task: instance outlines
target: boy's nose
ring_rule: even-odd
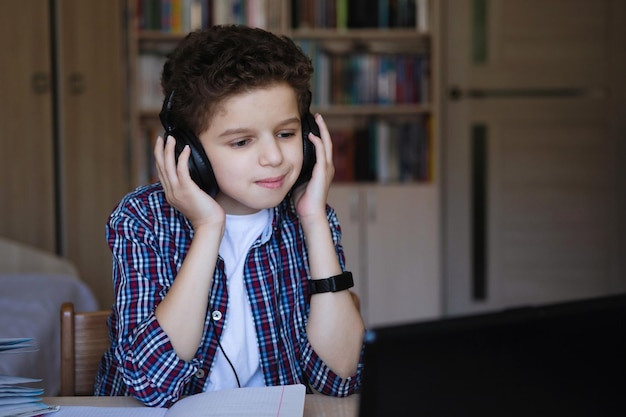
[[[273,138],[266,140],[262,147],[260,158],[260,163],[263,165],[277,165],[281,163],[283,158],[282,150],[279,144],[276,139]]]

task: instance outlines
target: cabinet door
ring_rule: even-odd
[[[25,2],[4,1],[0,3],[0,27],[2,31],[0,38],[0,178],[0,235],[35,246],[47,251],[55,252],[54,166],[50,56],[50,34],[48,0],[33,0]]]
[[[364,231],[361,225],[362,221],[361,207],[360,203],[361,197],[361,190],[358,186],[339,184],[333,184],[329,192],[328,202],[336,211],[342,231],[342,243],[346,259],[346,269],[352,272],[355,282],[354,292],[359,296],[362,316],[367,320],[367,281],[362,262],[362,244]]]
[[[368,321],[369,326],[390,324],[439,317],[441,308],[439,237],[439,201],[437,185],[421,185],[371,186],[364,189],[365,223],[365,237],[366,247],[364,258],[368,284],[367,289]]]
[[[64,254],[77,265],[83,277],[90,285],[99,298],[101,305],[106,306],[112,302],[111,257],[104,234],[104,226],[114,206],[129,188],[128,164],[126,158],[128,141],[124,126],[127,109],[124,101],[125,69],[123,26],[123,6],[119,0],[104,1],[98,0],[59,0],[57,4],[59,59],[59,110],[61,129],[62,216]]]
[[[624,165],[624,82],[619,74],[626,70],[624,49],[626,10],[624,2],[614,0],[536,1],[514,0],[503,2],[493,1],[447,0],[444,68],[449,88],[460,86],[461,101],[455,93],[445,105],[446,169],[446,296],[448,313],[461,313],[587,297],[624,290],[624,213],[625,206]]]
[[[350,185],[332,185],[329,201],[337,212],[342,226],[344,247],[346,254],[348,268],[355,272],[355,291],[361,300],[361,311],[367,326],[384,325],[440,316],[441,309],[438,192],[435,185],[362,186]]]

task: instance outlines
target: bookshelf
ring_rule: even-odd
[[[380,324],[440,315],[439,288],[439,191],[437,125],[440,121],[437,79],[439,1],[429,0],[212,0],[128,0],[131,88],[132,168],[136,185],[157,180],[151,168],[153,141],[162,130],[157,116],[163,100],[158,79],[165,56],[190,29],[216,23],[239,23],[260,27],[292,37],[313,60],[314,68],[312,111],[323,114],[333,137],[336,174],[328,202],[336,209],[344,230],[344,244],[350,267],[355,272],[363,313],[368,324]],[[195,14],[164,18],[160,13],[187,9]],[[382,268],[395,279],[393,285],[385,285]]]
[[[302,1],[284,0],[233,0],[216,2],[197,0],[129,0],[129,60],[131,67],[131,124],[133,133],[132,166],[134,182],[140,184],[155,180],[151,167],[151,144],[161,128],[157,116],[163,99],[159,83],[161,69],[166,55],[188,31],[214,23],[240,23],[260,26],[288,36],[295,40],[312,59],[315,67],[312,110],[323,114],[337,143],[336,182],[397,183],[434,182],[436,159],[434,123],[436,114],[433,90],[433,11],[430,0],[377,0],[357,3],[351,0]],[[377,13],[363,13],[373,8]]]

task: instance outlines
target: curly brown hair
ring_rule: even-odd
[[[310,81],[313,71],[311,60],[292,40],[285,36],[279,36],[265,30],[241,25],[218,25],[189,33],[168,56],[163,68],[161,84],[166,97],[174,90],[171,118],[173,123],[178,126],[183,126],[197,134],[207,129],[211,119],[223,100],[237,94],[283,82],[292,87],[295,91],[301,117],[307,111],[310,103]]]

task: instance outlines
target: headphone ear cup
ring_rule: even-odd
[[[308,138],[309,133],[313,133],[316,136],[320,137],[320,132],[319,127],[316,122],[313,115],[308,111],[304,116],[302,122],[303,152],[303,165],[299,176],[294,185],[294,188],[310,180],[316,161],[315,147],[311,141]]]
[[[166,134],[173,136],[176,140],[175,151],[176,161],[186,145],[189,145],[191,151],[188,164],[191,177],[201,189],[214,198],[219,190],[216,179],[209,160],[198,138],[190,130],[175,128]]]

